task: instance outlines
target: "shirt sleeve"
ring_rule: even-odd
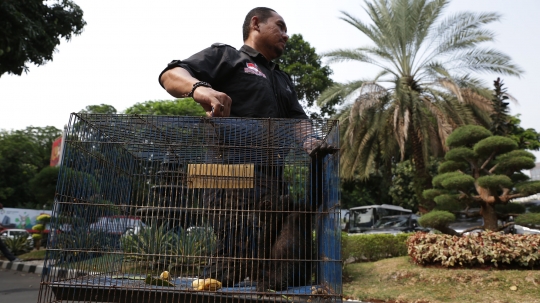
[[[158,79],[162,88],[161,77],[165,71],[178,67],[184,68],[186,70],[196,79],[210,83],[212,85],[222,77],[223,77],[229,73],[232,67],[229,58],[229,48],[235,49],[226,45],[225,45],[216,44],[199,52],[184,60],[172,60],[167,66],[159,75]]]

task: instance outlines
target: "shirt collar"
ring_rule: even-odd
[[[263,61],[267,63],[269,68],[272,69],[280,70],[279,67],[279,65],[271,61],[266,60],[266,58],[259,52],[251,47],[247,45],[243,45],[239,50],[245,53],[251,57],[256,58],[261,58]]]

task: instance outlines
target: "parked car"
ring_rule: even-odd
[[[448,227],[454,229],[457,233],[462,233],[466,230],[474,227],[483,226],[483,218],[481,217],[477,217],[469,218],[462,216],[464,217],[458,217],[455,222],[449,224]],[[468,234],[481,232],[484,230],[482,229],[475,229],[465,233]]]
[[[515,234],[521,234],[530,235],[528,234],[540,235],[540,229],[531,228],[519,225],[514,225],[514,230]]]
[[[0,233],[0,237],[3,241],[4,240],[8,238],[12,239],[16,238],[23,237],[27,239],[27,245],[30,250],[34,248],[34,240],[31,235],[27,230],[23,229],[5,229]]]
[[[132,232],[138,232],[142,228],[146,226],[138,217],[124,216],[109,216],[105,217],[100,217],[97,222],[93,223],[89,225],[89,231],[104,231],[113,234],[121,235],[125,233],[129,230]]]
[[[393,205],[381,204],[383,205],[370,205],[350,208],[349,210],[342,211],[343,224],[342,225],[342,230],[351,234],[360,233],[371,230],[376,223],[383,217],[402,215],[411,215],[413,211],[402,207]]]
[[[374,224],[372,228],[363,232],[363,234],[394,234],[420,231],[429,233],[430,229],[419,226],[418,220],[419,216],[412,214],[409,215],[399,215],[382,217]]]
[[[465,233],[462,233],[466,230],[476,227],[483,227],[484,222],[482,217],[468,217],[463,214],[461,214],[456,217],[456,221],[449,224],[449,227],[453,229],[457,232],[466,235],[474,234],[483,232],[485,230],[482,228],[477,228],[469,231]],[[511,225],[501,230],[500,232],[505,233],[520,233],[515,229],[520,225]],[[498,221],[498,225],[499,227],[503,226],[505,222]]]

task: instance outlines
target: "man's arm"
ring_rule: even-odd
[[[208,87],[200,86],[195,89],[193,96],[193,99],[203,107],[207,114],[207,116],[222,117],[229,117],[232,102],[231,98],[226,94]],[[186,97],[191,91],[195,83],[199,82],[199,80],[195,78],[186,70],[180,67],[176,67],[166,71],[161,75],[160,82],[169,94],[178,98]]]

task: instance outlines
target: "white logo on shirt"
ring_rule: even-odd
[[[258,67],[255,63],[247,63],[247,67],[245,69],[244,67],[244,72],[247,73],[252,74],[266,78],[266,76]]]

